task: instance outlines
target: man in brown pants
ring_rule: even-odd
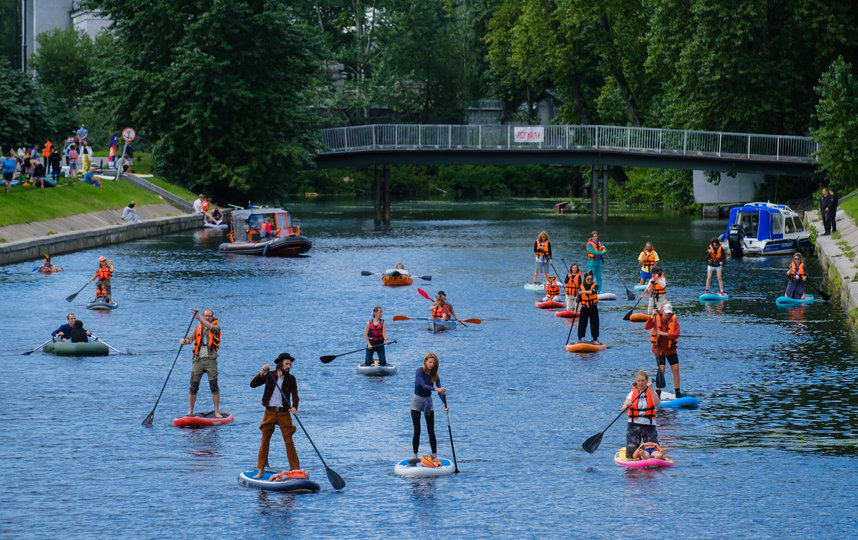
[[[270,373],[270,365],[266,364],[249,384],[254,388],[265,384],[262,400],[265,411],[260,427],[262,435],[257,464],[258,474],[253,478],[260,478],[264,476],[264,472],[268,457],[270,440],[275,430],[275,426],[279,426],[285,445],[291,471],[300,471],[300,464],[292,437],[296,430],[292,422],[291,414],[296,413],[299,401],[296,378],[289,373],[293,359],[289,353],[281,353],[275,361],[275,373]],[[297,478],[297,474],[290,474],[290,478]]]

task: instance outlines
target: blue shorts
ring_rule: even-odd
[[[641,271],[640,274],[641,279],[648,281],[652,279],[652,273],[648,272]]]

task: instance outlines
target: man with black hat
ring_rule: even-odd
[[[269,444],[276,426],[279,426],[285,445],[291,471],[300,471],[300,464],[292,437],[296,430],[291,417],[291,413],[296,413],[299,401],[296,378],[289,373],[294,359],[289,353],[282,353],[275,359],[275,373],[271,373],[269,364],[264,365],[261,370],[250,382],[251,387],[265,386],[262,398],[262,403],[265,408],[265,412],[260,428],[262,435],[257,464],[258,474],[253,478],[260,478],[264,476],[265,466],[268,460]],[[298,477],[293,474],[290,478]]]

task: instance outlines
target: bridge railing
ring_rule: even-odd
[[[537,142],[516,142],[514,128],[523,126],[501,125],[393,125],[380,124],[374,125],[322,129],[322,154],[378,150],[535,150],[596,150],[739,158],[754,160],[781,160],[814,162],[813,153],[818,150],[818,144],[808,138],[795,136],[716,132],[594,125],[554,125],[542,126],[542,134]],[[528,130],[539,127],[529,125]]]

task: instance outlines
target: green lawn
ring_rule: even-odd
[[[858,223],[858,190],[849,193],[846,197],[841,197],[839,207],[843,209],[847,215],[849,215],[854,220]]]
[[[185,200],[191,201],[198,197],[194,193],[180,186],[178,186],[169,182],[163,178],[158,176],[154,176],[144,179],[174,194]]]
[[[122,181],[102,181],[102,188],[80,182],[74,182],[69,179],[72,183],[62,184],[56,188],[46,188],[42,190],[32,187],[14,186],[8,195],[0,191],[0,226],[39,221],[96,211],[112,209],[123,209],[132,199],[139,205],[165,203],[158,196]]]

